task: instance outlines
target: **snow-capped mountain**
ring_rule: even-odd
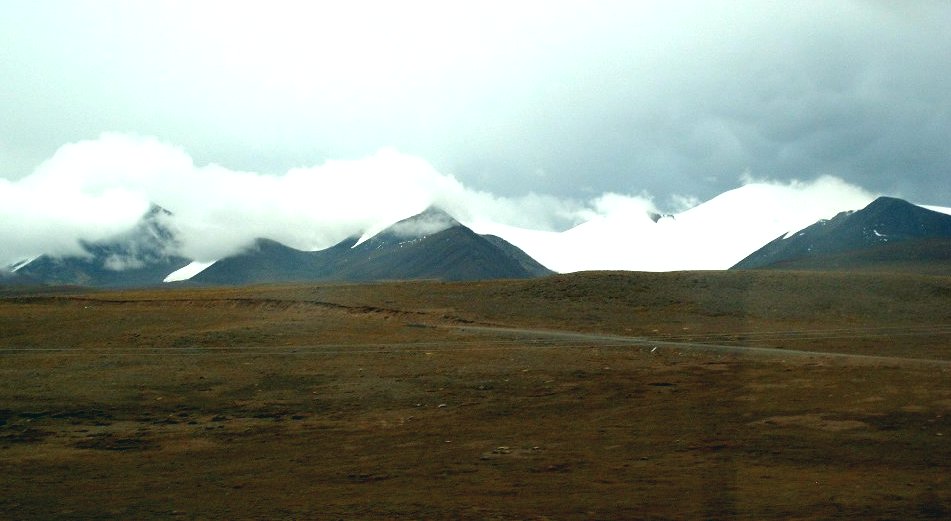
[[[15,265],[10,269],[16,276],[48,284],[117,287],[154,284],[159,283],[167,274],[189,264],[188,260],[176,254],[177,242],[169,221],[172,213],[153,204],[132,229],[103,241],[90,242],[80,241],[84,255],[60,257],[44,255]]]
[[[212,262],[195,262],[181,256],[173,215],[154,205],[132,229],[107,240],[81,243],[84,255],[66,257],[41,256],[7,267],[0,284],[34,283],[103,286],[139,286],[186,280],[206,284],[237,284],[284,281],[356,281],[430,278],[448,280],[533,277],[555,272],[593,270],[676,271],[757,267],[747,257],[786,259],[808,237],[813,250],[825,243],[861,247],[846,237],[819,239],[814,230],[861,230],[863,240],[892,245],[924,225],[928,241],[898,254],[898,246],[890,246],[893,257],[937,259],[951,250],[932,236],[931,220],[951,219],[949,215],[925,209],[893,198],[884,198],[869,206],[873,197],[859,190],[824,198],[794,187],[769,184],[750,184],[727,192],[681,213],[662,215],[636,205],[595,215],[584,223],[562,232],[532,230],[488,222],[464,223],[435,207],[386,227],[374,225],[375,232],[356,234],[324,250],[302,251],[262,236],[243,251]],[[864,222],[854,225],[855,219],[872,215]],[[826,224],[809,225],[827,218]]]
[[[951,267],[951,216],[914,205],[903,200],[889,197],[880,197],[859,211],[839,213],[831,219],[819,221],[795,233],[773,240],[735,265],[736,269],[775,268],[798,269],[855,269],[862,268],[905,269],[918,267],[927,264],[940,271]]]
[[[434,208],[398,222],[370,237],[352,237],[324,250],[301,251],[266,238],[257,239],[246,251],[212,262],[194,262],[177,255],[177,241],[169,221],[172,214],[154,205],[133,229],[105,241],[81,243],[86,255],[62,257],[43,255],[7,268],[2,284],[40,283],[113,287],[156,285],[163,282],[188,280],[205,284],[240,284],[288,281],[353,281],[421,279],[464,280],[503,278],[529,278],[553,273],[517,248],[498,237],[478,235],[445,212]]]
[[[300,251],[270,240],[259,239],[249,251],[218,261],[189,279],[197,283],[220,284],[243,284],[280,281],[355,281],[420,279],[465,280],[536,277],[553,273],[516,248],[498,237],[478,235],[442,210],[431,208],[422,213],[400,221],[369,238],[350,238],[328,249],[310,252]]]

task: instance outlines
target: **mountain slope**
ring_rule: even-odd
[[[787,269],[898,269],[902,271],[923,269],[928,272],[945,271],[951,264],[951,216],[923,208],[896,198],[880,197],[861,210],[853,212],[843,212],[828,220],[822,220],[788,237],[780,237],[770,242],[735,265],[732,269],[782,268]]]
[[[391,278],[408,279],[434,278],[448,280],[466,280],[512,278],[526,278],[550,274],[547,269],[528,269],[534,261],[522,254],[528,260],[520,261],[512,251],[493,242],[461,225],[457,225],[430,235],[396,242],[379,243],[368,241],[353,249],[350,261],[339,273],[349,280],[374,280]]]
[[[542,276],[554,273],[520,249],[502,238],[494,235],[484,234],[480,236],[491,243],[533,277]]]
[[[154,204],[132,229],[107,240],[95,242],[80,242],[85,255],[81,256],[54,257],[47,255],[42,255],[29,262],[17,267],[14,272],[17,276],[47,284],[60,284],[112,287],[140,286],[160,283],[167,274],[188,264],[188,260],[174,254],[176,243],[174,233],[165,222],[171,213]]]
[[[239,255],[220,260],[190,279],[194,282],[216,284],[245,284],[282,281],[366,281],[392,279],[420,279],[465,280],[536,277],[552,273],[517,248],[499,238],[480,236],[441,210],[431,208],[422,213],[396,223],[363,242],[350,238],[328,249],[312,252],[299,251],[272,241],[258,240],[252,249]]]
[[[268,239],[258,239],[252,247],[243,253],[217,261],[212,265],[189,279],[194,282],[225,285],[273,282],[283,282],[327,279],[341,263],[346,253],[356,243],[356,238],[350,238],[330,248],[314,252],[301,251]]]

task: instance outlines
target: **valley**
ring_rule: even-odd
[[[214,288],[174,287],[114,291],[65,288],[0,289],[0,511],[16,519],[303,519],[943,519],[951,513],[951,341],[951,281],[947,277],[905,274],[764,271],[647,273],[593,272],[506,281],[289,284]]]

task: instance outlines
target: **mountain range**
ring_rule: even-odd
[[[192,282],[218,284],[243,284],[293,280],[356,281],[423,279],[466,280],[537,277],[553,273],[520,250],[499,237],[477,234],[441,210],[431,207],[422,213],[396,223],[363,242],[356,237],[349,238],[328,249],[311,252],[300,251],[267,239],[258,239],[252,248],[241,254],[218,261],[191,278]]]
[[[425,279],[465,280],[538,277],[554,273],[500,237],[477,234],[440,209],[430,208],[419,214],[400,221],[361,243],[357,237],[349,238],[332,247],[317,251],[301,251],[266,238],[259,238],[245,251],[212,263],[205,263],[186,279],[195,284],[231,285],[275,282],[306,281],[357,281]],[[56,257],[44,255],[12,267],[0,282],[26,284],[33,283],[106,287],[148,286],[179,279],[175,274],[188,270],[194,263],[173,253],[176,243],[174,232],[164,221],[171,213],[154,205],[132,230],[106,241],[81,244],[85,254],[80,256]]]
[[[848,210],[795,231],[783,227],[795,222],[778,209],[769,216],[750,212],[746,202],[755,198],[767,205],[772,201],[761,192],[738,189],[676,215],[631,214],[627,229],[622,223],[593,220],[564,232],[503,233],[504,237],[478,233],[436,207],[395,223],[369,238],[353,236],[323,250],[302,251],[264,237],[256,240],[243,251],[214,262],[194,262],[176,253],[179,249],[170,212],[153,205],[133,228],[108,240],[80,243],[84,254],[64,257],[42,255],[0,270],[0,284],[79,285],[101,287],[147,286],[182,281],[189,284],[228,285],[301,281],[365,281],[427,279],[466,280],[537,277],[555,273],[524,251],[531,248],[553,259],[555,253],[581,249],[588,255],[605,254],[601,269],[617,269],[610,260],[623,255],[682,260],[682,264],[658,262],[659,271],[703,268],[711,257],[733,269],[894,270],[951,275],[951,215],[923,208],[896,198],[880,197],[861,210]],[[679,247],[675,255],[657,246]],[[772,240],[759,238],[772,230]],[[558,243],[562,250],[546,250]]]

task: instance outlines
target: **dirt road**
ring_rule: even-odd
[[[528,340],[533,339],[551,341],[576,342],[593,342],[621,347],[635,346],[652,350],[661,349],[676,349],[680,350],[787,358],[820,358],[846,361],[852,364],[891,365],[900,366],[928,366],[951,367],[951,360],[946,360],[885,356],[880,356],[769,347],[668,340],[628,336],[543,329],[517,328],[486,326],[454,326],[457,331],[475,333],[512,336]]]

